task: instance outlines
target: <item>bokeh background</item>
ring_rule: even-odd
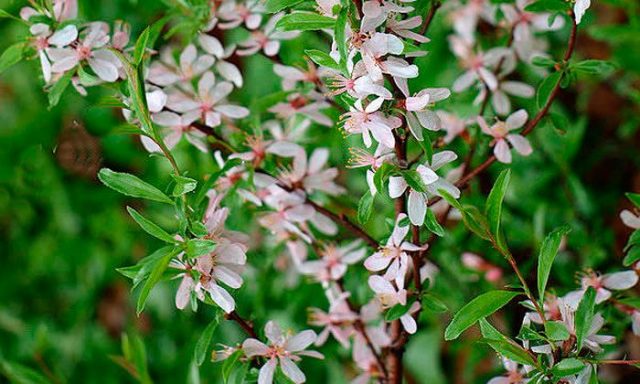
[[[141,231],[126,213],[125,205],[132,205],[168,228],[173,225],[171,213],[158,206],[145,206],[105,188],[95,176],[101,166],[134,173],[159,186],[167,182],[167,165],[161,159],[147,155],[136,137],[119,134],[123,120],[118,110],[96,106],[110,89],[92,89],[85,99],[69,88],[58,105],[49,110],[37,61],[22,62],[0,76],[0,340],[1,373],[29,367],[53,383],[115,383],[136,381],[117,362],[123,333],[144,343],[151,378],[156,382],[220,382],[220,364],[206,362],[196,373],[191,363],[195,343],[213,314],[203,306],[198,313],[180,312],[172,305],[176,282],[163,282],[153,291],[143,315],[135,316],[135,292],[130,292],[131,283],[115,270],[132,264],[160,245]],[[568,223],[573,230],[552,274],[551,284],[562,294],[575,286],[577,272],[591,267],[602,271],[621,269],[622,248],[630,231],[621,224],[617,214],[629,205],[623,193],[640,189],[640,4],[635,0],[596,0],[581,26],[577,57],[612,60],[619,68],[607,78],[579,76],[571,87],[563,91],[552,110],[566,117],[569,123],[563,132],[546,121],[533,134],[534,155],[514,160],[512,182],[506,201],[505,232],[526,274],[535,267],[535,248],[550,229]],[[273,318],[298,331],[304,327],[307,306],[327,307],[320,287],[286,273],[287,264],[279,256],[282,250],[249,224],[252,212],[235,207],[228,226],[251,232],[255,242],[245,286],[237,293],[240,313],[254,318],[258,327]],[[451,314],[425,313],[421,320],[423,330],[411,340],[407,354],[408,381],[420,383],[481,383],[501,371],[489,348],[473,342],[478,336],[469,331],[461,342],[445,343],[441,335]],[[461,252],[474,251],[501,267],[508,265],[463,228],[452,223],[451,233],[437,243],[431,253],[442,269],[434,289],[453,311],[475,294],[489,289],[492,285],[460,265]],[[151,0],[80,1],[80,13],[86,20],[127,20],[135,34],[163,15],[174,2]],[[438,14],[430,32],[429,57],[417,60],[422,75],[414,84],[425,86],[447,86],[459,73],[445,37],[450,31],[443,14]],[[278,81],[267,58],[256,56],[243,61],[246,87],[238,99],[247,106],[278,90]],[[304,366],[311,383],[344,383],[349,354],[331,342],[321,350],[329,357],[322,363],[306,362]],[[176,151],[179,163],[199,178],[215,169],[212,158],[183,145]],[[310,34],[285,44],[282,54],[284,62],[298,65],[301,49],[324,44],[319,37]],[[629,321],[621,314],[609,313],[619,319],[620,329],[612,329],[632,358],[640,358],[640,339],[624,329]],[[0,18],[0,51],[28,34],[24,25]],[[335,149],[334,162],[348,158],[341,132],[313,127],[309,135],[325,135],[328,145]],[[493,318],[500,327],[514,336],[524,310],[515,304]],[[500,166],[495,166],[474,184],[465,201],[473,202],[488,191]],[[243,340],[241,332],[232,324],[224,323],[215,333],[216,342],[232,343]],[[605,372],[607,382],[638,382],[639,376],[632,369],[618,368]],[[367,296],[364,270],[355,270],[347,280],[360,301]],[[472,114],[471,95],[453,97],[445,107]],[[550,35],[550,51],[562,52],[567,30]],[[16,15],[24,2],[0,0],[0,8]],[[357,206],[357,193],[332,203],[341,209]],[[363,184],[354,184],[351,171],[341,173],[341,182],[357,190],[364,190]],[[368,223],[369,230],[381,236],[387,229],[379,223]],[[523,80],[535,84],[540,75],[525,72]],[[535,110],[534,104],[520,99],[517,104]]]

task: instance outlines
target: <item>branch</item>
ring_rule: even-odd
[[[254,329],[252,325],[241,317],[236,311],[232,311],[231,313],[225,315],[226,319],[235,321],[249,336],[253,338],[258,339],[258,336]]]

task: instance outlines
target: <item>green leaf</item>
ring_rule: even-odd
[[[575,358],[567,358],[562,360],[552,368],[551,372],[556,378],[560,378],[576,374],[580,372],[585,367],[585,363]]]
[[[442,237],[445,233],[444,229],[440,224],[437,219],[433,211],[429,208],[426,214],[425,225],[430,231],[438,236]]]
[[[197,186],[197,181],[191,178],[172,174],[172,177],[176,183],[174,187],[172,192],[172,196],[177,197],[186,194],[195,190]]]
[[[389,163],[383,163],[376,171],[374,175],[374,184],[376,188],[378,193],[386,194],[385,182],[391,174],[397,170],[395,166]]]
[[[138,316],[144,309],[145,304],[149,294],[153,288],[158,282],[167,268],[171,259],[180,252],[180,248],[172,248],[165,248],[167,249],[166,253],[157,259],[150,267],[152,268],[149,276],[142,287],[140,294],[138,297],[136,310]]]
[[[148,26],[140,35],[137,40],[135,44],[133,55],[133,60],[132,65],[136,66],[140,65],[144,57],[149,38],[151,26]]]
[[[348,52],[346,32],[348,17],[349,6],[343,6],[340,10],[336,22],[334,30],[335,41],[337,46],[340,57],[340,66],[342,71],[345,76],[348,72],[347,66]]]
[[[558,72],[556,71],[551,74],[542,81],[539,86],[537,92],[536,97],[536,101],[538,108],[542,109],[545,105],[549,99],[553,91],[559,82],[563,72]]]
[[[144,231],[162,241],[173,244],[177,243],[177,240],[163,229],[137,212],[136,210],[130,207],[127,207],[127,210],[132,217],[140,226]]]
[[[401,172],[402,176],[408,184],[410,188],[418,192],[427,192],[427,187],[422,179],[421,175],[415,170],[405,170]]]
[[[563,322],[555,321],[547,321],[545,324],[545,332],[548,338],[555,341],[560,341],[569,340],[570,334]]]
[[[222,370],[223,381],[228,384],[230,376],[236,366],[237,363],[242,355],[242,351],[238,350],[226,359],[223,365]]]
[[[529,12],[561,12],[566,11],[570,8],[567,2],[560,0],[539,0],[526,6],[525,10]]]
[[[544,301],[544,295],[546,287],[552,266],[559,249],[561,241],[564,235],[566,235],[571,229],[567,226],[562,226],[552,231],[544,240],[539,252],[537,271],[537,278],[539,297],[541,302]]]
[[[10,18],[20,22],[23,22],[24,24],[24,20],[9,13],[8,12],[1,9],[0,10],[0,18]]]
[[[608,61],[600,60],[595,60],[591,59],[589,60],[585,60],[572,65],[571,64],[571,69],[575,70],[576,72],[588,74],[595,74],[604,76],[610,74],[615,71],[616,67],[614,64]]]
[[[38,372],[26,366],[20,364],[7,361],[3,359],[4,360],[0,360],[0,370],[5,377],[11,382],[17,384],[48,384],[51,382]]]
[[[448,308],[444,302],[430,293],[425,293],[422,297],[422,305],[424,309],[432,312],[439,313],[443,313],[448,311]]]
[[[285,9],[293,7],[298,4],[302,3],[304,0],[267,0],[265,3],[265,9],[267,13],[277,13]]]
[[[24,42],[20,42],[14,44],[10,46],[4,51],[0,57],[0,75],[9,68],[22,60],[24,56],[25,44]]]
[[[583,297],[579,304],[575,314],[575,321],[576,344],[577,352],[581,350],[583,342],[591,326],[594,315],[595,300],[596,292],[593,287],[589,287],[585,292]]]
[[[636,193],[625,193],[626,197],[638,208],[640,208],[640,194]]]
[[[372,213],[373,204],[374,200],[374,196],[369,192],[366,192],[362,197],[359,202],[358,206],[358,210],[357,214],[358,220],[361,224],[365,224],[369,219]]]
[[[63,76],[61,76],[55,84],[49,89],[48,93],[49,109],[57,105],[62,95],[71,82],[71,79],[75,73],[75,71],[71,70],[66,72]]]
[[[519,295],[519,292],[499,290],[495,290],[483,294],[472,300],[457,312],[451,322],[447,327],[445,331],[445,340],[454,340],[463,332],[470,327],[477,321],[490,315],[504,306],[515,297]]]
[[[276,22],[276,29],[284,31],[293,31],[297,30],[302,31],[316,30],[328,28],[332,28],[335,26],[336,20],[330,17],[324,16],[315,13],[298,12],[286,15]]]
[[[532,64],[536,66],[549,68],[555,66],[556,62],[552,59],[545,56],[536,56],[532,58],[531,63]]]
[[[531,366],[535,366],[536,362],[528,352],[514,342],[508,339],[506,340],[501,340],[483,339],[482,341],[487,344],[499,354],[511,360],[521,364]]]
[[[150,200],[169,204],[173,204],[173,201],[161,191],[155,187],[147,183],[133,175],[126,173],[115,172],[107,168],[103,168],[98,172],[98,177],[103,184],[112,189],[125,195],[138,198],[142,198]]]
[[[500,227],[503,200],[510,180],[510,169],[506,169],[500,173],[493,187],[490,192],[485,205],[485,214],[487,217],[491,232],[495,238],[497,246],[506,252],[507,248]]]
[[[390,322],[398,319],[407,313],[410,307],[410,304],[405,305],[397,304],[396,305],[387,310],[385,314],[385,321]]]
[[[196,344],[194,352],[194,360],[199,367],[203,363],[212,340],[213,334],[219,323],[219,317],[215,315],[215,317],[207,326],[201,335]]]
[[[629,266],[636,262],[636,261],[640,260],[640,246],[635,245],[637,246],[630,247],[630,248],[627,252],[624,259],[623,260],[623,265],[625,266]],[[639,233],[640,235],[640,230],[637,230],[633,233]]]
[[[323,66],[340,71],[340,65],[328,54],[322,51],[314,49],[305,50],[305,53],[312,61],[320,66]]]
[[[455,208],[459,210],[462,215],[463,221],[470,230],[481,238],[486,240],[490,240],[490,233],[488,221],[476,207],[470,206],[462,206],[456,199],[443,189],[438,190],[438,192],[445,200]]]
[[[206,254],[213,252],[216,248],[216,244],[214,241],[206,239],[190,239],[187,243],[186,253],[189,258],[197,257]]]

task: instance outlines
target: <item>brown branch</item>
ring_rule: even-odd
[[[375,249],[377,249],[380,243],[360,227],[354,223],[347,217],[343,214],[335,213],[322,206],[319,205],[312,200],[307,197],[306,199],[306,203],[314,207],[317,211],[339,223],[346,229],[352,232],[355,236],[360,238],[366,242],[370,246]]]
[[[423,21],[423,23],[419,31],[420,35],[425,35],[435,15],[436,11],[440,8],[441,4],[439,0],[433,0],[431,6],[427,15]]]
[[[242,318],[236,311],[232,311],[231,313],[225,315],[226,319],[235,321],[249,336],[253,338],[258,339],[258,336],[253,326],[247,321]]]

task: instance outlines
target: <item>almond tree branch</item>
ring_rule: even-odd
[[[238,324],[249,336],[253,338],[258,339],[258,336],[253,326],[247,321],[242,318],[236,311],[232,311],[231,313],[225,315],[225,319],[232,320]]]

